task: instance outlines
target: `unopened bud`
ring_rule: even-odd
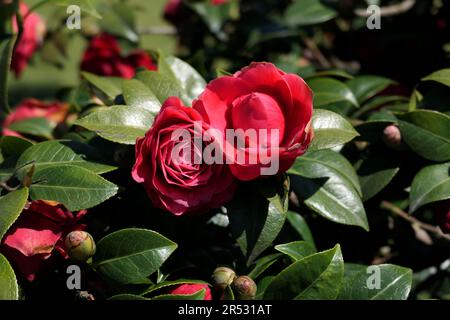
[[[218,288],[222,290],[225,290],[227,286],[231,285],[236,277],[236,273],[231,269],[227,267],[219,267],[214,270],[212,277],[212,283],[215,288]]]
[[[233,283],[233,287],[235,294],[235,295],[238,300],[252,300],[256,296],[257,290],[257,286],[253,280],[250,277],[246,276],[240,276],[234,280]]]
[[[401,133],[399,129],[396,125],[389,125],[384,129],[383,134],[383,140],[386,145],[390,148],[395,150],[400,151],[404,149],[404,145],[402,141],[402,138]]]
[[[72,231],[66,236],[65,241],[65,246],[68,254],[71,259],[79,261],[86,261],[95,254],[96,246],[94,241],[91,235],[84,231]]]

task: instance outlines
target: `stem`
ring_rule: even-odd
[[[390,202],[386,201],[382,201],[380,207],[389,211],[409,222],[412,224],[416,225],[420,228],[433,234],[436,238],[450,240],[450,236],[443,233],[439,228],[429,224],[425,223],[410,215],[401,209]]]

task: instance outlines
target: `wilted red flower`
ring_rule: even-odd
[[[121,55],[121,49],[116,39],[109,34],[103,33],[93,38],[84,54],[81,65],[81,70],[103,76],[112,76],[121,77],[129,79],[134,76],[136,68],[141,67],[151,70],[156,70],[156,66],[150,56],[144,50],[135,50],[129,55],[125,57]]]
[[[46,103],[36,99],[26,99],[19,104],[15,108],[5,119],[3,123],[3,130],[2,134],[5,136],[21,136],[20,134],[8,128],[12,124],[16,122],[32,118],[46,118],[51,124],[56,125],[64,121],[68,113],[69,107],[66,103],[56,102]]]
[[[8,259],[12,264],[27,280],[32,281],[35,279],[37,273],[41,270],[45,263],[55,252],[59,252],[63,258],[68,258],[64,245],[64,237],[70,232],[76,230],[83,230],[86,226],[78,223],[79,219],[85,215],[86,211],[82,210],[75,215],[56,202],[44,201],[33,201],[28,208],[24,209],[19,217],[7,232],[0,246],[0,250]]]
[[[180,295],[191,295],[203,289],[205,289],[205,295],[203,300],[212,300],[212,297],[210,289],[207,284],[182,284],[177,286],[169,291],[169,294]]]
[[[15,47],[12,58],[11,68],[15,73],[17,77],[22,73],[31,58],[44,38],[46,27],[45,23],[38,14],[33,12],[26,16],[29,11],[27,5],[21,2],[20,5],[20,14],[24,17],[26,17],[23,22],[23,32]],[[14,32],[18,31],[17,23],[14,19]]]

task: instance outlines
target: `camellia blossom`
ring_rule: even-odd
[[[19,38],[14,50],[12,57],[11,68],[18,77],[21,74],[38,48],[44,37],[46,29],[46,24],[38,14],[34,12],[28,14],[29,10],[28,6],[22,2],[20,4],[20,14],[25,18],[23,22],[23,30],[20,38]],[[18,32],[17,22],[14,19],[14,32]]]
[[[79,223],[78,220],[86,214],[85,210],[79,211],[76,215],[66,209],[59,203],[47,201],[33,201],[21,214],[5,235],[0,246],[0,250],[20,273],[29,281],[33,281],[39,271],[43,268],[45,261],[49,259],[55,252],[59,252],[62,257],[67,259],[68,257],[64,244],[64,237],[71,231],[85,229],[85,225]]]
[[[180,147],[180,143],[172,136],[180,131],[192,133],[196,130],[195,125],[200,123],[201,132],[208,130],[208,126],[201,116],[195,109],[184,106],[178,98],[172,97],[166,100],[145,137],[138,138],[135,148],[136,161],[132,170],[132,176],[136,182],[143,183],[147,193],[155,206],[169,211],[176,215],[180,215],[188,213],[201,213],[210,209],[219,207],[232,199],[236,188],[235,179],[226,165],[218,164],[195,163],[192,157],[203,152],[202,145],[198,146],[194,141],[194,134],[190,135],[193,139],[188,139],[178,152],[174,152],[175,148]]]
[[[18,104],[14,109],[5,119],[3,123],[3,129],[2,134],[5,136],[21,136],[20,134],[10,129],[9,126],[16,122],[33,118],[46,118],[51,124],[55,126],[58,124],[63,122],[68,114],[69,108],[68,104],[60,102],[54,102],[46,103],[36,99],[27,99]]]
[[[231,158],[231,171],[239,180],[251,180],[263,175],[264,169],[270,166],[262,158],[272,157],[279,162],[277,171],[270,174],[284,172],[292,165],[296,158],[305,152],[313,136],[313,131],[311,123],[313,111],[312,92],[303,79],[294,74],[287,74],[280,70],[270,63],[261,62],[252,64],[231,76],[223,76],[210,82],[202,94],[193,103],[193,108],[198,111],[211,127],[221,131],[220,139],[224,139],[229,131],[245,133],[239,137],[242,148],[236,147],[234,143],[230,146],[230,140],[223,143],[227,161]],[[261,135],[245,135],[246,132],[265,133]],[[257,159],[256,163],[248,160],[253,158]],[[239,161],[241,154],[243,161]]]
[[[178,295],[191,295],[203,289],[205,289],[205,295],[203,299],[204,300],[212,300],[211,290],[210,289],[207,284],[181,284],[170,290],[169,289],[169,294]]]
[[[81,65],[81,70],[103,76],[113,76],[131,79],[135,74],[135,70],[140,67],[150,70],[156,70],[157,68],[152,58],[143,50],[135,50],[127,56],[122,56],[120,47],[116,39],[112,36],[106,33],[102,33],[91,40],[89,45],[84,54]]]

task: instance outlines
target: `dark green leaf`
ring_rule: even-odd
[[[316,246],[311,232],[307,223],[303,217],[299,214],[295,212],[291,211],[288,211],[287,215],[287,219],[291,226],[294,228],[304,241],[308,242],[313,248],[316,252]]]
[[[173,252],[177,248],[177,244],[157,233],[151,230],[139,229],[125,229],[111,233],[97,243],[97,251],[93,258],[93,265],[95,269],[108,279],[120,284],[127,284],[148,276],[155,272]]]
[[[257,285],[257,293],[255,297],[255,300],[263,300],[264,295],[267,288],[273,280],[276,277],[274,276],[267,276],[260,280]]]
[[[395,82],[389,79],[377,76],[359,76],[347,81],[347,85],[353,93],[359,103],[361,103],[374,96],[382,91],[390,85],[394,84]]]
[[[21,138],[13,136],[3,136],[0,140],[0,148],[1,152],[4,157],[15,156],[17,157],[21,155],[25,150],[33,145],[31,141]]]
[[[250,273],[248,273],[248,276],[253,279],[257,278],[281,257],[283,255],[276,253],[278,254],[272,254],[261,258],[256,261],[254,267]]]
[[[0,242],[3,237],[11,226],[19,216],[23,209],[27,201],[28,197],[28,188],[23,188],[16,191],[11,192],[1,197],[0,198]]]
[[[320,150],[322,151],[309,152],[298,158],[288,173],[295,175],[291,178],[294,191],[304,200],[306,205],[311,209],[326,218],[337,223],[359,226],[367,230],[369,229],[367,218],[361,199],[361,190],[359,184],[358,178],[354,169],[343,156],[330,150]]]
[[[410,213],[412,213],[422,206],[426,204],[450,198],[450,162],[434,165],[423,168],[414,178],[411,186],[410,197]]]
[[[154,114],[146,109],[126,106],[112,106],[90,114],[76,121],[75,124],[96,132],[100,136],[105,139],[115,142],[126,144],[135,144],[137,138],[144,136],[146,132],[151,126],[154,118]]]
[[[399,126],[404,140],[412,150],[421,156],[429,160],[441,162],[450,160],[450,116],[435,111],[427,110],[417,110],[402,115],[398,115],[399,121]]]
[[[315,151],[313,150],[327,149],[344,144],[350,141],[358,135],[358,133],[349,122],[339,115],[331,111],[320,109],[316,109],[313,116],[312,124],[314,131],[314,137],[310,145],[308,150]]]
[[[354,107],[359,107],[358,103],[355,96],[345,83],[331,78],[314,78],[310,80],[309,79],[308,84],[311,88],[314,94],[314,107],[317,108],[322,107],[340,102],[347,102],[351,103]]]
[[[64,204],[69,210],[74,211],[89,208],[99,204],[116,194],[118,190],[117,186],[113,184],[89,170],[76,166],[68,165],[54,165],[38,171],[33,176],[33,183],[30,187],[30,197],[34,200],[50,200],[59,202]]]
[[[22,120],[11,123],[8,128],[11,130],[24,134],[42,137],[49,139],[52,137],[52,133],[54,126],[45,118],[31,118]]]
[[[288,300],[294,299],[299,300],[334,299],[338,296],[342,284],[344,272],[344,265],[340,247],[341,246],[337,245],[332,249],[314,254],[293,263],[277,275],[272,281],[266,290],[263,299]]]
[[[328,21],[336,17],[337,13],[333,10],[323,5],[320,0],[297,0],[289,6],[286,11],[284,17],[287,24],[291,26],[303,26],[316,24]]]
[[[285,254],[292,258],[295,262],[302,259],[315,253],[316,253],[316,251],[308,242],[304,241],[294,241],[296,242],[292,242],[275,246],[275,249],[280,252]]]

